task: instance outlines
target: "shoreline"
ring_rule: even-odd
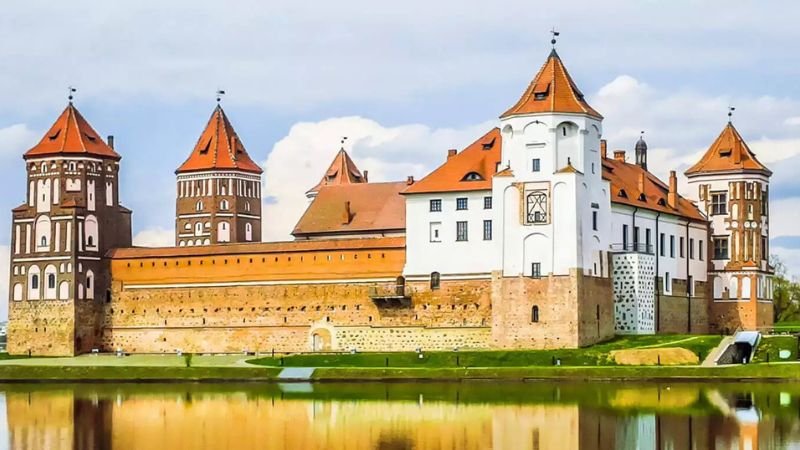
[[[308,377],[279,376],[284,368],[251,366],[227,367],[129,366],[41,366],[8,364],[0,366],[0,383],[114,383],[119,382],[142,383],[307,383],[418,382],[422,383],[433,382],[573,382],[577,381],[616,382],[634,381],[639,382],[766,382],[775,383],[800,381],[800,363],[763,363],[740,366],[711,367],[691,366],[659,366],[515,367],[449,368],[375,368],[335,367],[315,368]]]

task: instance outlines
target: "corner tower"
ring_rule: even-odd
[[[713,287],[713,299],[710,312],[710,326],[717,331],[732,331],[739,328],[750,330],[771,326],[773,322],[772,287],[772,269],[769,265],[769,182],[772,172],[758,160],[730,120],[720,134],[699,161],[685,172],[700,209],[705,212],[711,223],[711,235],[709,239],[708,258],[710,266],[709,281]]]
[[[221,106],[217,105],[190,156],[177,170],[176,231],[176,246],[190,246],[248,242],[259,242],[261,238],[261,175],[263,171],[249,156]]]
[[[109,249],[131,246],[130,211],[119,204],[119,154],[113,149],[113,138],[104,141],[70,102],[39,143],[24,154],[27,172],[28,192],[27,202],[13,210],[8,352],[14,354],[51,355],[69,356],[97,348],[101,337],[102,304],[110,294],[110,271],[106,253]]]
[[[500,346],[531,348],[583,346],[613,336],[613,307],[608,276],[608,255],[611,218],[608,181],[603,179],[600,151],[603,116],[590,106],[554,48],[518,101],[500,117],[502,148],[499,171],[493,178],[493,203],[501,207],[502,240],[498,240],[503,289],[493,293],[493,335]],[[596,283],[602,291],[589,292]],[[555,335],[568,336],[556,342]]]

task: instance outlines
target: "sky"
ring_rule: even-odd
[[[793,275],[800,275],[800,162],[800,54],[792,44],[800,40],[800,1],[774,0],[767,6],[757,1],[556,1],[508,0],[500,4],[486,1],[456,0],[386,2],[342,0],[336,2],[280,1],[140,0],[135,2],[26,0],[4,2],[0,23],[0,209],[0,274],[7,274],[11,209],[25,201],[25,172],[21,155],[39,140],[65,106],[68,86],[77,87],[75,104],[101,135],[113,134],[122,157],[121,199],[132,210],[136,245],[169,245],[173,242],[175,170],[189,154],[215,106],[215,91],[225,89],[223,106],[251,156],[264,165],[264,239],[290,239],[289,233],[307,204],[303,192],[316,183],[340,146],[341,136],[348,136],[346,147],[361,170],[369,170],[371,182],[420,177],[443,162],[448,148],[463,148],[497,123],[497,117],[517,100],[550,51],[550,29],[560,30],[558,53],[593,107],[604,115],[604,135],[611,149],[631,150],[642,129],[646,132],[651,170],[664,179],[671,168],[681,173],[712,143],[727,121],[727,107],[736,106],[733,122],[761,160],[774,171],[771,186],[771,251],[784,261]],[[0,301],[6,302],[8,275],[0,275]]]

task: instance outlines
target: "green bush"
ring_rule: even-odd
[[[185,353],[183,356],[186,368],[191,367],[192,363],[193,355],[192,353]]]

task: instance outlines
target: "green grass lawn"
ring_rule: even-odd
[[[800,332],[800,321],[788,321],[784,322],[780,322],[776,323],[773,327],[776,332],[796,333]]]
[[[620,336],[606,342],[585,348],[575,349],[514,351],[494,351],[422,352],[422,357],[413,352],[338,354],[308,354],[260,358],[247,361],[252,364],[264,366],[305,367],[331,367],[376,368],[386,367],[409,368],[496,367],[552,366],[555,360],[560,360],[562,366],[598,366],[615,365],[608,354],[614,350],[637,348],[674,347],[686,348],[698,355],[701,360],[722,340],[720,336],[674,335],[649,335],[645,336]]]
[[[758,345],[753,359],[753,363],[788,361],[797,361],[798,339],[794,336],[764,336]],[[780,350],[788,350],[792,353],[788,359],[782,360],[779,356]]]

